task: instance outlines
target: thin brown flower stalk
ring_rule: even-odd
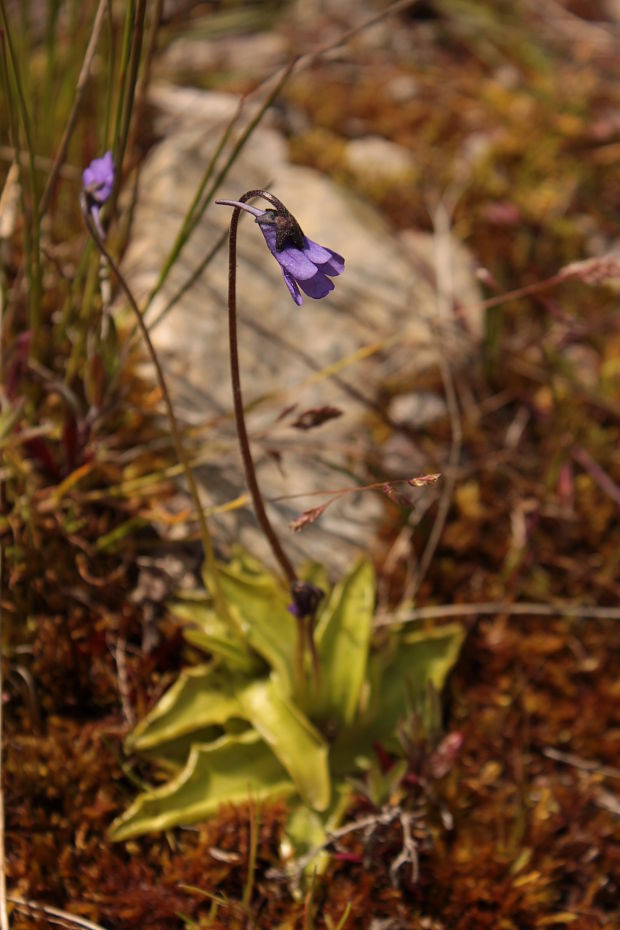
[[[229,280],[228,297],[229,345],[231,376],[236,427],[243,463],[246,480],[258,522],[290,586],[298,580],[296,572],[283,548],[267,514],[258,483],[245,422],[245,415],[242,395],[238,349],[236,296],[236,271],[237,233],[241,207],[234,207],[231,219],[229,239]],[[239,200],[245,202],[257,196],[265,196],[267,192],[260,190],[247,191]]]
[[[227,618],[239,635],[243,636],[240,624],[233,612],[229,611],[219,585],[214,550],[195,478],[184,449],[171,398],[160,362],[138,304],[122,273],[101,239],[95,227],[85,202],[81,206],[87,227],[97,247],[108,263],[126,296],[135,317],[155,369],[157,379],[165,405],[171,432],[178,460],[182,465],[201,531],[206,567],[207,580],[218,611],[223,617]]]

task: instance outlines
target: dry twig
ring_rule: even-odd
[[[270,879],[291,880],[298,881],[306,867],[322,852],[326,851],[341,839],[352,833],[363,832],[365,839],[369,840],[378,828],[389,826],[398,819],[403,829],[403,849],[390,868],[390,874],[395,873],[405,861],[412,864],[412,875],[418,876],[417,845],[411,833],[411,826],[417,820],[423,819],[424,812],[405,812],[399,805],[389,807],[385,807],[375,813],[350,822],[337,829],[327,832],[327,837],[324,842],[313,847],[304,855],[289,863],[285,869],[273,868],[268,871],[266,877]]]
[[[608,607],[600,607],[589,605],[529,603],[486,602],[457,604],[435,605],[393,613],[389,616],[379,617],[375,622],[375,627],[389,626],[432,619],[486,615],[556,616],[620,620],[620,608]]]
[[[70,927],[77,927],[83,930],[104,930],[106,929],[85,918],[57,908],[15,896],[9,896],[8,900],[18,909],[24,913],[29,914],[33,912],[39,912],[43,913],[50,919],[50,923],[54,923],[61,926]]]
[[[450,225],[457,198],[455,191],[443,197],[431,215],[434,230],[435,264],[437,291],[437,319],[430,322],[436,339],[439,366],[442,379],[451,429],[451,443],[447,466],[445,470],[446,477],[433,526],[418,566],[413,587],[413,596],[417,592],[428,570],[442,535],[453,496],[462,444],[462,425],[454,381],[442,340],[442,327],[452,312],[454,294],[450,240]]]

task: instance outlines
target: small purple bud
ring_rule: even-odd
[[[309,582],[297,581],[291,585],[291,595],[293,599],[293,603],[288,607],[289,612],[299,619],[303,620],[308,617],[314,617],[321,601],[324,596],[324,592],[318,587]]]

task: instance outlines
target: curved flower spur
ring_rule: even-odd
[[[244,198],[239,201],[218,199],[217,204],[235,207],[253,215],[272,254],[282,269],[284,280],[293,299],[298,306],[302,304],[300,289],[308,296],[314,299],[321,299],[334,289],[334,283],[329,279],[344,272],[345,259],[334,251],[317,243],[305,236],[296,219],[273,194],[262,190],[249,192],[243,197],[261,196],[272,204],[272,209],[262,210],[246,203]]]

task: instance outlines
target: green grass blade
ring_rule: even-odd
[[[132,35],[129,52],[128,69],[125,73],[123,100],[123,106],[119,128],[114,150],[115,162],[119,176],[123,162],[128,141],[134,104],[136,88],[140,63],[146,11],[146,0],[138,0],[133,26]],[[118,192],[118,183],[115,188]]]
[[[121,135],[122,123],[127,87],[126,76],[128,72],[131,52],[131,36],[132,30],[131,25],[134,19],[135,11],[135,0],[129,0],[126,6],[119,68],[121,76],[121,80],[118,86],[118,94],[116,102],[116,109],[114,123],[114,133],[110,145],[112,149],[116,167],[119,172],[120,166],[118,159],[119,143]]]
[[[162,267],[159,277],[147,299],[144,310],[146,312],[154,299],[161,289],[170,271],[196,225],[194,221],[202,196],[215,168],[218,159],[229,138],[231,133],[239,118],[241,112],[239,108],[224,130],[213,154],[204,172],[174,243]],[[202,212],[198,215],[202,217]]]
[[[163,266],[158,279],[147,299],[144,310],[145,313],[161,289],[169,273],[193,231],[200,222],[207,207],[245,145],[288,79],[297,59],[293,59],[285,69],[274,87],[233,147],[231,152],[206,193],[204,193],[208,183],[215,169],[216,163],[239,117],[242,108],[235,114],[224,131],[193,198],[192,202],[170,252]]]
[[[4,31],[3,58],[7,49],[17,96],[18,110],[24,132],[28,157],[30,188],[30,212],[31,248],[30,261],[28,262],[30,326],[32,333],[32,350],[35,355],[40,330],[41,292],[40,236],[38,183],[35,162],[35,154],[30,117],[23,88],[18,61],[16,56],[4,0],[0,0],[0,15]],[[19,147],[17,135],[14,142],[17,158]],[[6,91],[10,95],[10,78]]]
[[[108,0],[100,0],[95,16],[93,25],[81,68],[74,91],[72,107],[51,169],[49,173],[39,207],[41,217],[47,210],[59,171],[64,161],[77,120],[79,111],[94,58],[103,22],[104,15],[108,5]]]

